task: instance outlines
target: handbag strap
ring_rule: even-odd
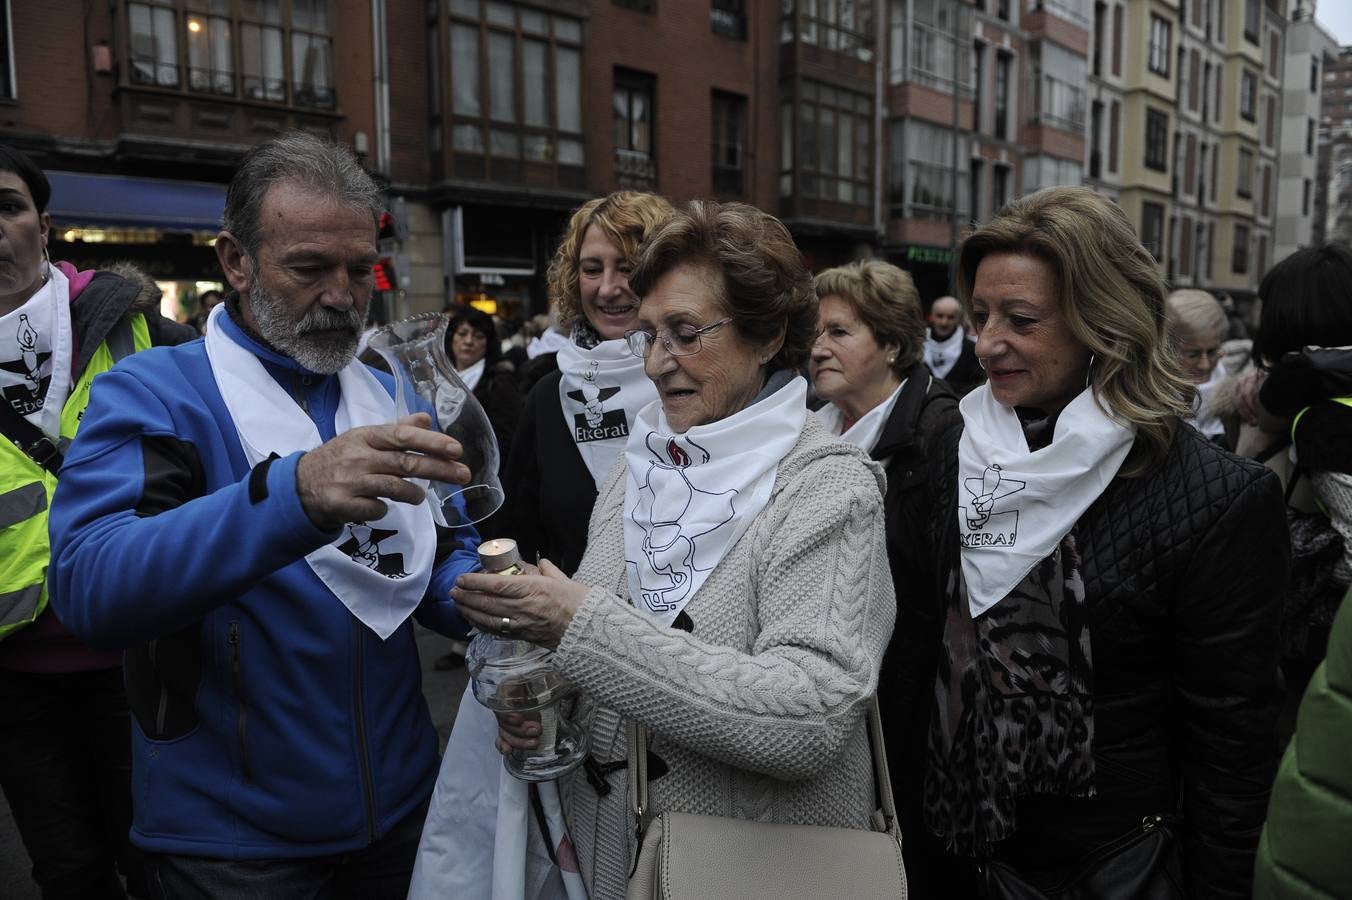
[[[875,830],[889,834],[900,843],[901,837],[897,821],[878,700],[876,694],[870,700],[867,718],[867,729],[873,764],[875,795],[878,804],[871,819]],[[639,846],[652,817],[649,795],[648,762],[648,731],[643,725],[631,719],[628,725],[628,761],[629,791],[635,826],[635,847]]]

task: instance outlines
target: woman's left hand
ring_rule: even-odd
[[[467,621],[480,629],[506,637],[525,640],[551,649],[556,646],[589,591],[588,586],[573,581],[549,561],[541,559],[538,574],[507,576],[478,573],[461,574],[450,594]]]

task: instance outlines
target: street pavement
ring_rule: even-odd
[[[463,666],[447,672],[436,671],[432,665],[449,647],[448,640],[420,626],[415,626],[422,668],[424,692],[443,748],[449,735],[468,676]],[[39,892],[31,880],[31,866],[12,819],[7,802],[0,795],[0,897],[4,900],[40,900]]]

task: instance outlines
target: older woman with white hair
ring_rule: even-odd
[[[1228,320],[1223,307],[1209,292],[1196,289],[1182,289],[1169,294],[1166,303],[1166,317],[1170,347],[1185,377],[1197,387],[1193,415],[1184,419],[1208,438],[1230,448],[1234,446],[1226,437],[1225,424],[1213,408],[1212,400],[1216,390],[1229,374],[1222,358],[1222,346],[1228,329]]]
[[[624,898],[635,846],[626,768],[630,725],[643,726],[666,772],[651,780],[649,813],[672,811],[764,822],[868,828],[875,805],[865,718],[896,613],[884,542],[881,470],[860,449],[838,441],[805,409],[807,386],[799,375],[817,331],[817,301],[800,255],[783,223],[749,206],[695,201],[651,236],[629,281],[642,302],[627,341],[657,390],[659,401],[639,411],[620,459],[601,482],[580,567],[572,580],[546,560],[535,575],[466,575],[453,593],[459,608],[476,626],[555,649],[554,667],[582,692],[580,719],[589,722],[593,780],[578,770],[565,777],[560,790],[581,873],[591,899]],[[537,746],[541,725],[507,718],[499,747]]]

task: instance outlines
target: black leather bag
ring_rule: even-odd
[[[1177,846],[1170,820],[1162,816],[1147,816],[1138,828],[1096,849],[1076,864],[1069,876],[1051,887],[1040,887],[1031,883],[1009,864],[995,859],[981,865],[986,897],[992,900],[1181,900],[1185,897]]]

